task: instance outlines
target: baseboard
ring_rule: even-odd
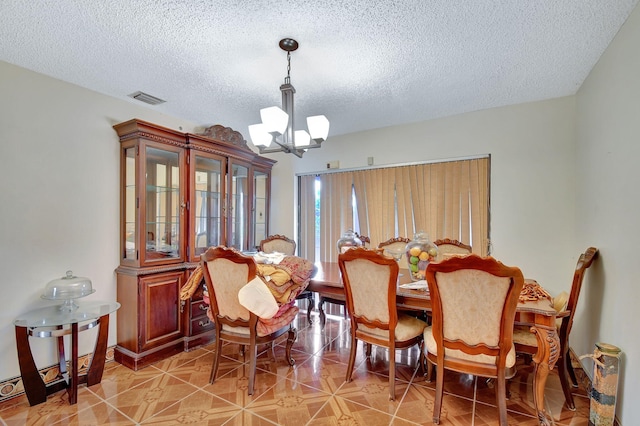
[[[25,393],[21,376],[4,380],[0,382],[0,402],[17,397]],[[39,370],[40,375],[46,385],[47,385],[65,380],[60,373],[59,364],[46,367]],[[86,374],[94,353],[89,353],[78,357],[78,371],[79,375]],[[106,349],[106,363],[114,361],[114,355],[115,345]],[[69,361],[67,361],[67,370],[69,370]]]

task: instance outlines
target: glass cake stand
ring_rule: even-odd
[[[46,285],[45,290],[41,296],[42,299],[53,300],[61,300],[62,302],[58,309],[64,312],[71,312],[78,309],[78,305],[74,300],[94,293],[96,291],[92,287],[92,283],[89,278],[76,276],[69,270],[64,277],[53,280]]]

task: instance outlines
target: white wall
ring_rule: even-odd
[[[329,138],[321,149],[308,151],[301,160],[285,153],[273,157],[279,160],[276,166],[282,175],[324,170],[328,161],[339,160],[341,168],[365,167],[368,156],[373,156],[376,165],[443,159],[491,153],[491,235],[494,256],[511,265],[518,265],[526,276],[537,279],[540,283],[554,292],[566,289],[570,284],[579,251],[575,249],[573,223],[575,171],[574,159],[575,143],[574,123],[575,115],[574,96],[558,99],[487,110],[408,125]],[[293,236],[296,201],[292,192],[276,191],[272,200],[272,206],[295,206],[288,211],[272,217],[272,228]],[[293,157],[286,164],[284,157]],[[285,167],[291,168],[285,173],[281,170]]]
[[[116,300],[116,284],[114,271],[119,261],[119,141],[111,125],[136,117],[176,129],[180,126],[192,132],[193,124],[156,113],[151,109],[106,96],[5,63],[0,61],[0,284],[2,303],[0,314],[0,380],[19,376],[13,320],[26,311],[53,303],[39,298],[48,281],[64,276],[66,270],[71,269],[76,275],[90,277],[96,292],[86,300]],[[37,366],[42,367],[56,364],[52,339],[32,339]],[[92,352],[95,341],[95,330],[80,333],[80,355]],[[110,324],[109,345],[116,345],[116,323],[114,315]]]
[[[640,412],[636,399],[640,392],[640,340],[637,335],[639,321],[637,313],[640,288],[638,284],[636,252],[640,235],[640,168],[637,163],[640,158],[640,61],[638,50],[640,43],[640,8],[636,8],[592,71],[577,95],[577,156],[576,239],[576,248],[591,242],[599,246],[601,258],[583,289],[582,311],[576,321],[588,324],[577,334],[572,333],[572,346],[586,353],[592,351],[594,342],[603,341],[620,347],[623,352],[617,413],[625,425],[640,425]]]

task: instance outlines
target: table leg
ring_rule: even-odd
[[[65,353],[64,341],[64,337],[65,336],[61,335],[56,338],[57,342],[58,356],[58,361],[60,376],[64,377],[67,372]],[[57,330],[61,330],[64,328],[60,325]]]
[[[533,382],[534,394],[534,402],[537,413],[539,424],[545,426],[549,426],[550,422],[546,415],[544,405],[544,392],[547,378],[549,373],[553,368],[559,356],[560,344],[559,339],[555,325],[555,317],[544,317],[543,323],[551,322],[551,325],[539,324],[537,320],[535,325],[531,327],[531,332],[535,334],[538,345],[538,350],[533,359],[535,366]],[[549,318],[553,318],[553,322],[549,321]]]
[[[99,318],[99,331],[91,362],[87,374],[87,386],[91,386],[100,383],[103,374],[106,357],[106,352],[108,337],[110,315],[107,314]]]
[[[19,365],[25,393],[31,406],[45,402],[47,397],[47,388],[42,378],[39,373],[34,361],[31,349],[28,341],[29,335],[27,327],[15,326],[15,330]]]
[[[70,404],[77,404],[78,384],[78,322],[71,323],[71,373],[69,377],[69,387],[68,391],[69,395],[69,400]]]

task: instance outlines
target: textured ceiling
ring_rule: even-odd
[[[486,108],[571,95],[575,93],[639,0],[322,0],[232,0],[56,0],[0,0],[0,60],[138,104],[127,95],[139,90],[168,101],[150,108],[203,125],[221,124],[235,128],[248,138],[247,126],[260,121],[259,108],[281,104],[279,87],[286,74],[286,54],[278,46],[279,39],[293,37],[301,44],[291,59],[291,83],[296,87],[296,128],[304,128],[304,116],[325,114],[331,122],[330,136],[451,115]]]

